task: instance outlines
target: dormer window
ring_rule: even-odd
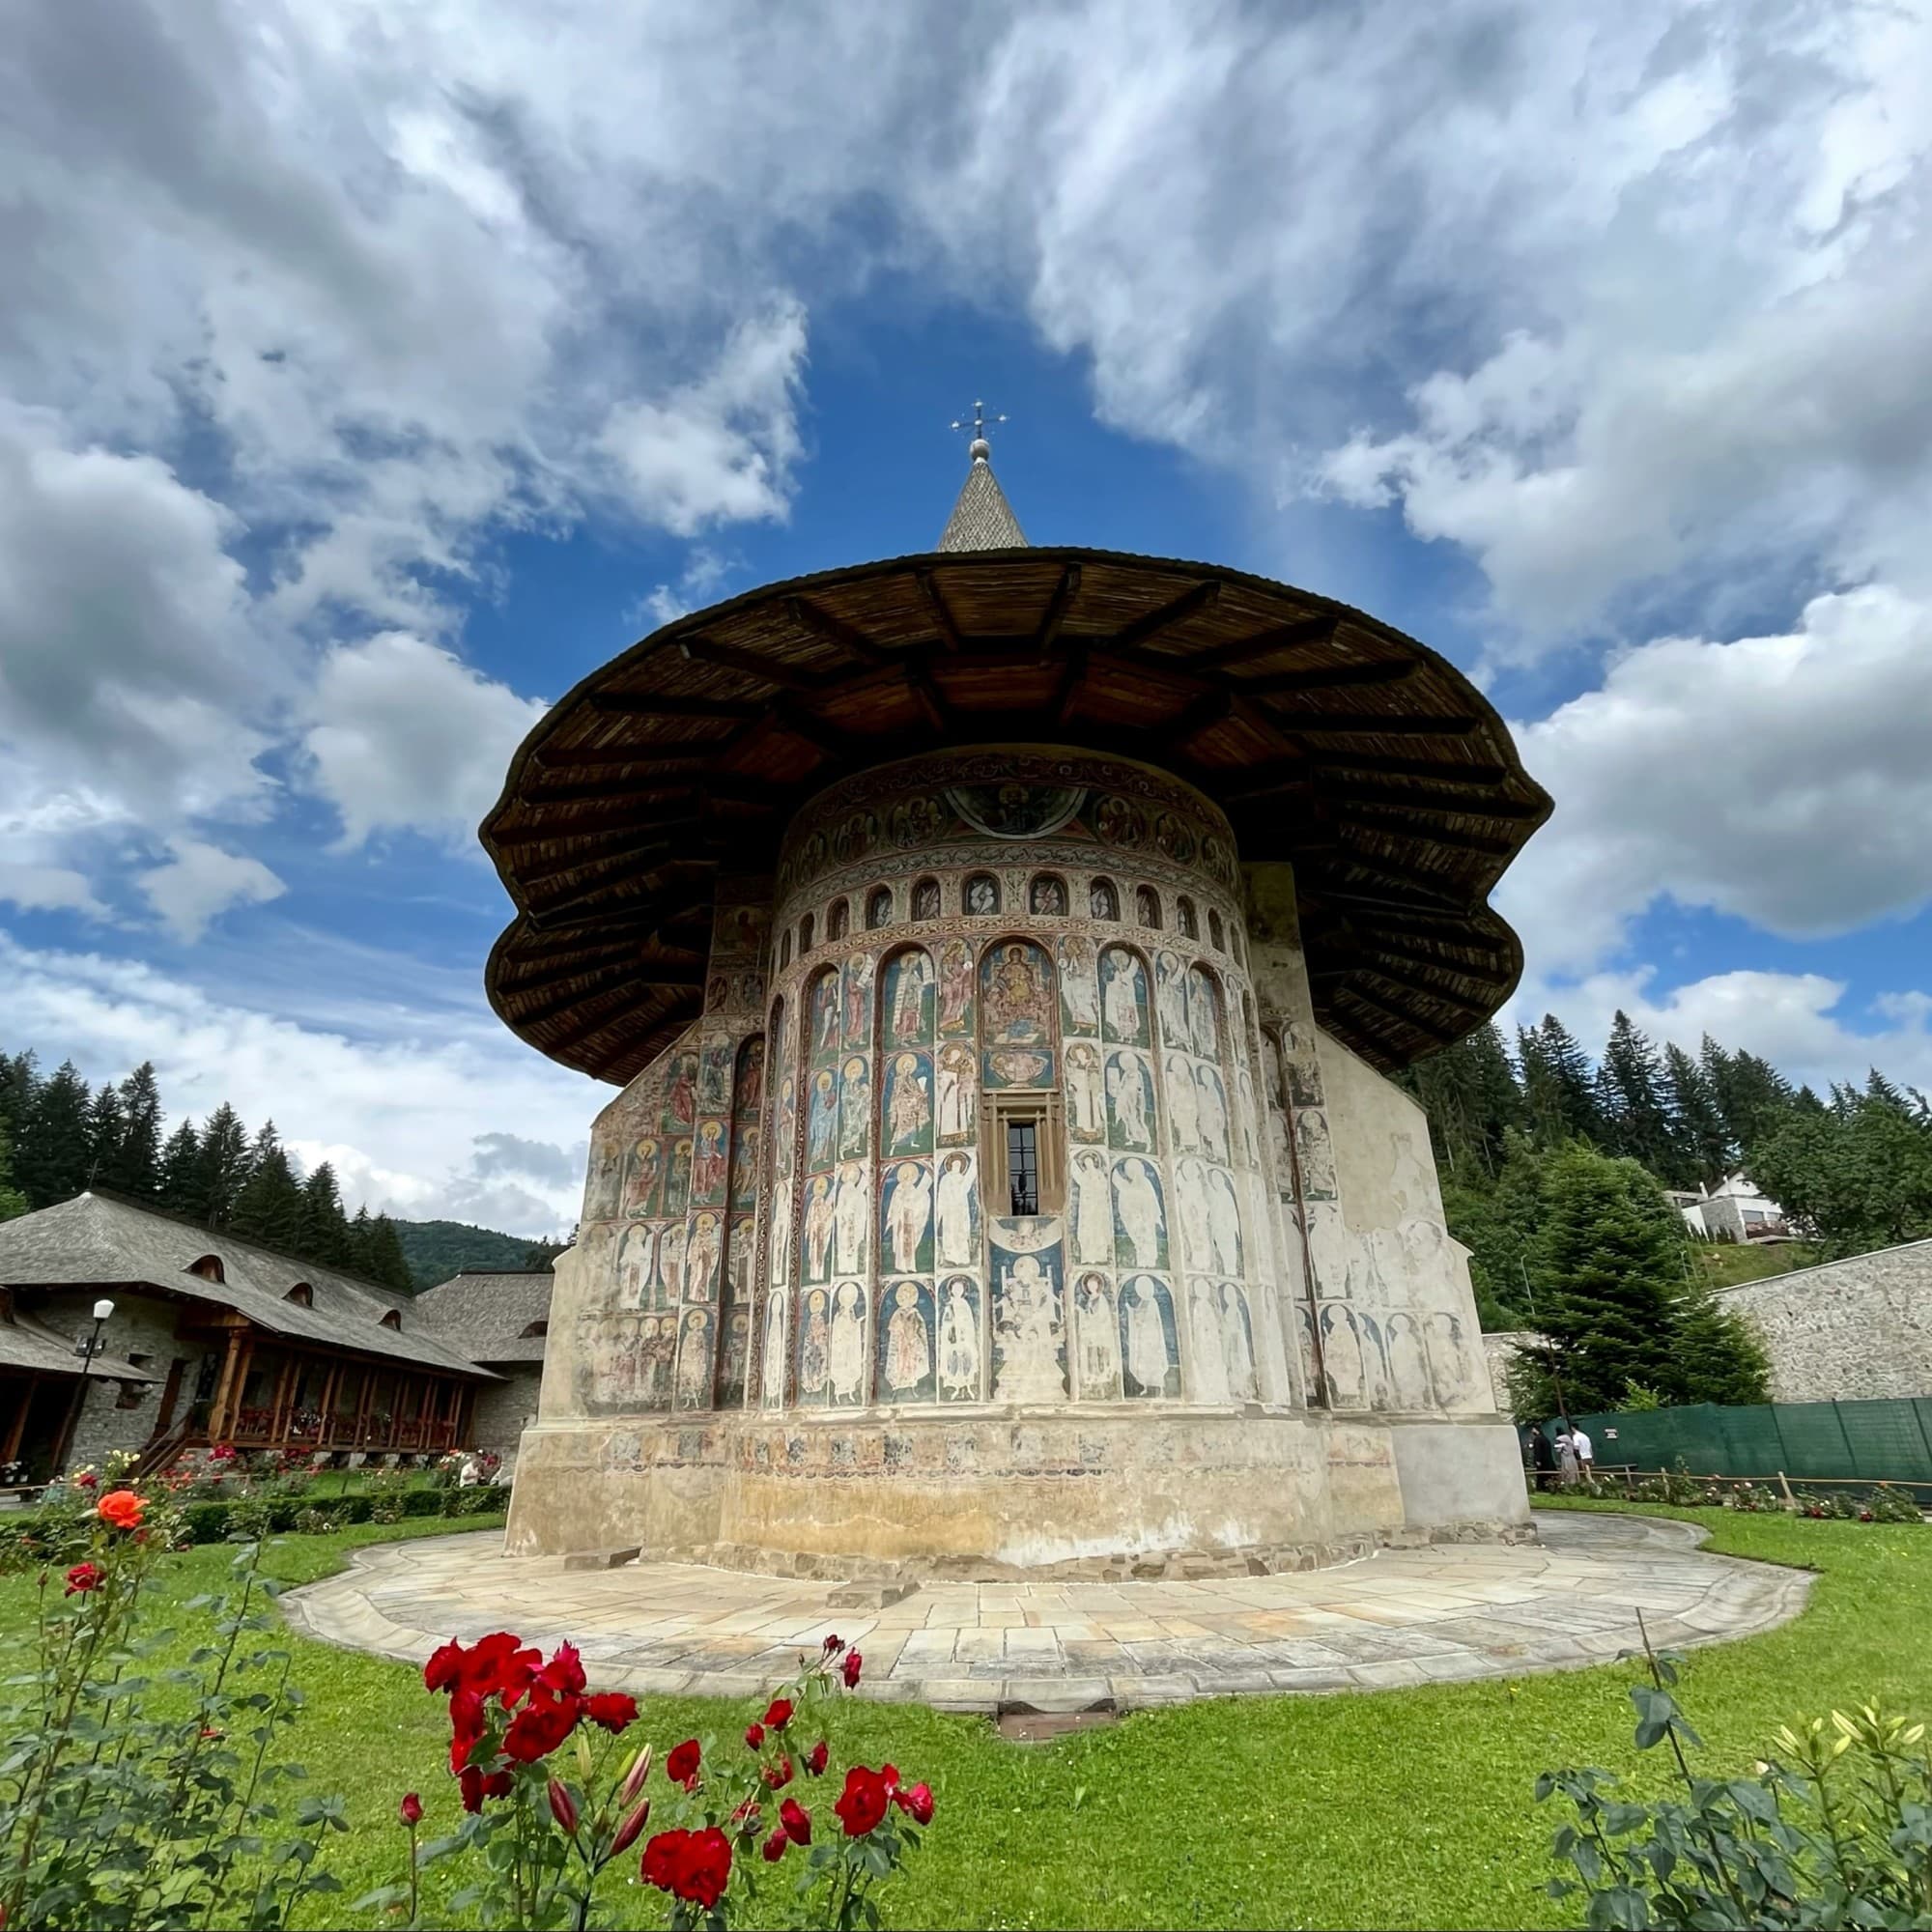
[[[400,1331],[402,1324],[400,1312],[393,1308],[384,1312],[381,1319],[381,1325],[395,1331]]]
[[[213,1254],[206,1254],[191,1264],[186,1271],[204,1280],[217,1284],[225,1284],[225,1274],[223,1264],[219,1257]]]
[[[314,1297],[312,1286],[305,1282],[298,1282],[286,1292],[283,1299],[303,1307],[314,1307]]]
[[[539,1319],[528,1323],[520,1333],[520,1339],[539,1339],[547,1337],[548,1327],[547,1319]]]

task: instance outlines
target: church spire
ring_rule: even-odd
[[[937,547],[938,551],[974,551],[1024,547],[1027,541],[991,469],[983,404],[976,399],[971,425],[973,436],[969,447],[970,470]],[[968,426],[962,419],[951,425],[955,431]],[[1004,423],[1004,414],[992,419]]]

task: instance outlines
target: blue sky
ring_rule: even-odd
[[[1920,7],[1633,3],[1606,19],[1528,5],[994,4],[656,7],[635,20],[573,0],[384,9],[347,0],[181,9],[87,1],[36,14],[0,58],[0,233],[13,285],[0,331],[0,1043],[105,1077],[152,1056],[177,1111],[230,1097],[375,1205],[539,1232],[568,1223],[597,1088],[522,1048],[483,1006],[480,964],[508,908],[472,838],[513,747],[552,697],[665,617],[772,579],[931,544],[965,467],[951,422],[979,396],[1007,414],[994,461],[1031,538],[1223,560],[1359,604],[1445,651],[1487,686],[1559,808],[1497,895],[1528,952],[1515,1017],[1555,1009],[1594,1046],[1616,1007],[1690,1046],[1706,1028],[1817,1083],[1886,1069],[1932,1086],[1932,764],[1922,749],[1932,701],[1932,252],[1926,239],[1932,31]]]

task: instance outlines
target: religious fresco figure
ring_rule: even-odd
[[[835,1272],[841,1275],[862,1275],[867,1268],[867,1247],[871,1218],[871,1192],[867,1171],[862,1163],[854,1161],[843,1164],[838,1171],[834,1220]]]
[[[1231,1177],[1221,1168],[1211,1168],[1207,1171],[1208,1224],[1214,1269],[1219,1272],[1238,1276],[1244,1273],[1238,1208]]]
[[[797,1385],[800,1404],[822,1404],[828,1399],[830,1387],[831,1309],[829,1292],[821,1287],[807,1292],[801,1320]]]
[[[1166,1286],[1149,1274],[1130,1275],[1122,1285],[1120,1299],[1123,1393],[1129,1400],[1179,1395],[1178,1340],[1171,1295]]]
[[[1206,1403],[1222,1403],[1230,1399],[1220,1322],[1220,1310],[1210,1282],[1196,1280],[1190,1284],[1188,1302],[1190,1321],[1190,1360],[1192,1367],[1194,1399]]]
[[[882,1326],[877,1396],[882,1402],[904,1403],[930,1401],[934,1398],[934,1374],[931,1291],[916,1281],[900,1281],[887,1288],[884,1306],[888,1310]]]
[[[1047,1258],[1024,1252],[1009,1258],[996,1285],[994,1310],[995,1401],[1017,1403],[1049,1403],[1064,1400],[1066,1394],[1064,1327],[1060,1313],[1058,1277]]]
[[[821,1175],[813,1178],[809,1184],[804,1221],[805,1270],[803,1278],[808,1282],[823,1282],[830,1279],[835,1227],[835,1206],[832,1176]]]
[[[1161,1268],[1167,1264],[1166,1218],[1157,1175],[1150,1162],[1129,1158],[1118,1161],[1111,1180],[1115,1199],[1116,1259],[1120,1265],[1140,1268]]]
[[[676,1405],[681,1409],[708,1408],[712,1374],[711,1317],[705,1310],[694,1308],[686,1313],[680,1340],[677,1368]]]
[[[620,1143],[605,1140],[593,1144],[584,1195],[583,1219],[589,1221],[614,1218],[620,1211],[625,1162],[624,1149]]]
[[[1151,1079],[1144,1058],[1129,1049],[1108,1054],[1106,1075],[1110,1144],[1117,1149],[1151,1151],[1153,1146],[1153,1095]]]
[[[733,1050],[728,1040],[707,1043],[701,1050],[695,1109],[698,1115],[724,1113],[727,1108],[730,1096],[730,1078],[733,1061]]]
[[[622,1310],[640,1310],[644,1307],[655,1262],[656,1232],[649,1224],[639,1223],[627,1227],[619,1239],[616,1251],[616,1287],[614,1306]]]
[[[1201,1145],[1198,1122],[1198,1094],[1190,1062],[1179,1051],[1169,1051],[1164,1062],[1164,1094],[1172,1147],[1191,1151],[1198,1151]]]
[[[774,1120],[773,1158],[775,1174],[787,1175],[793,1172],[796,1115],[796,1091],[794,1078],[787,1073],[780,1082]]]
[[[1339,1194],[1334,1158],[1325,1115],[1316,1109],[1298,1113],[1295,1119],[1295,1144],[1302,1196],[1306,1200],[1335,1200]]]
[[[978,1258],[978,1204],[972,1157],[957,1151],[941,1159],[935,1192],[935,1217],[937,1236],[937,1265],[943,1267],[974,1266]]]
[[[964,940],[955,938],[946,942],[941,953],[939,970],[938,1031],[942,1037],[972,1032],[973,955],[971,948]]]
[[[718,1119],[707,1119],[699,1125],[696,1138],[692,1176],[692,1197],[700,1203],[721,1199],[725,1187],[727,1157],[724,1122]]]
[[[672,1396],[673,1363],[677,1338],[676,1319],[672,1314],[646,1317],[640,1328],[639,1358],[639,1380],[641,1392],[640,1406],[649,1409],[669,1407]]]
[[[1394,1399],[1385,1342],[1376,1318],[1364,1309],[1356,1309],[1355,1314],[1356,1326],[1360,1337],[1364,1371],[1364,1386],[1368,1406],[1378,1411],[1393,1407]]]
[[[1232,1399],[1249,1401],[1260,1398],[1251,1321],[1245,1297],[1237,1285],[1226,1282],[1219,1284],[1220,1343],[1229,1391]]]
[[[768,1408],[782,1407],[784,1399],[785,1364],[784,1327],[785,1300],[782,1293],[769,1293],[765,1317],[761,1384],[763,1404]]]
[[[791,1180],[781,1178],[774,1185],[772,1208],[772,1229],[768,1253],[771,1281],[775,1287],[790,1281],[791,1243],[793,1219],[793,1189]]]
[[[1213,1067],[1204,1065],[1194,1068],[1194,1117],[1197,1124],[1198,1144],[1208,1159],[1224,1163],[1229,1159],[1227,1100],[1221,1075]]]
[[[1196,966],[1187,974],[1186,1000],[1188,1027],[1193,1052],[1202,1059],[1212,1061],[1219,1059],[1219,999],[1212,979],[1204,968]]]
[[[907,1050],[894,1054],[887,1074],[885,1142],[883,1152],[889,1155],[930,1152],[933,1144],[930,1062],[926,1053]]]
[[[1107,1159],[1098,1150],[1089,1149],[1077,1152],[1071,1161],[1070,1177],[1072,1191],[1069,1219],[1073,1260],[1080,1264],[1111,1265],[1115,1257],[1115,1236]]]
[[[1051,1033],[1051,969],[1044,952],[1032,942],[1009,940],[990,946],[981,965],[981,1036],[984,1044],[1035,1044],[1046,1042]]]
[[[886,1042],[894,1046],[917,1046],[930,1043],[933,1037],[933,976],[930,958],[923,949],[913,948],[895,954],[886,967],[883,1005]]]
[[[807,1167],[815,1169],[831,1165],[836,1156],[838,1119],[838,1088],[835,1076],[829,1069],[820,1069],[812,1075],[807,1125]]]
[[[742,1407],[745,1401],[750,1341],[750,1311],[739,1306],[727,1313],[724,1336],[720,1352],[718,1406],[722,1408]]]
[[[942,1047],[937,1056],[936,1137],[940,1144],[969,1142],[975,1137],[978,1089],[975,1077],[975,1059],[971,1048],[957,1042]]]
[[[815,1057],[836,1053],[840,1043],[840,1014],[837,973],[829,971],[820,975],[813,982],[810,995],[811,1034],[812,1051]]]
[[[1434,1406],[1431,1375],[1422,1336],[1412,1313],[1395,1313],[1388,1318],[1385,1334],[1395,1402],[1402,1409],[1420,1410]]]
[[[1067,894],[1065,881],[1056,875],[1040,874],[1034,877],[1029,887],[1029,913],[1036,917],[1065,916],[1067,911]]]
[[[686,1285],[686,1265],[685,1261],[686,1228],[679,1220],[663,1228],[658,1243],[658,1274],[659,1290],[667,1305],[673,1304],[684,1297]]]
[[[756,1205],[761,1139],[760,1129],[754,1122],[741,1122],[733,1128],[728,1201],[733,1209],[753,1209]]]
[[[1156,999],[1162,1041],[1169,1045],[1186,1048],[1192,1043],[1187,1011],[1184,963],[1174,952],[1162,951],[1155,957]]]
[[[1118,1318],[1113,1296],[1105,1276],[1090,1272],[1080,1277],[1075,1295],[1075,1330],[1078,1348],[1077,1398],[1086,1401],[1109,1401],[1121,1397],[1121,1360]]]
[[[854,1054],[844,1061],[839,1075],[839,1120],[838,1153],[840,1158],[863,1157],[869,1150],[872,1094],[869,1064],[866,1056]]]
[[[868,955],[861,954],[847,960],[842,974],[843,1001],[842,1039],[846,1047],[869,1045],[870,1033],[871,982],[872,961]]]
[[[725,1268],[727,1298],[742,1306],[749,1301],[755,1255],[754,1238],[754,1217],[750,1213],[732,1218],[726,1228]]]
[[[662,1143],[657,1137],[647,1136],[635,1141],[630,1151],[623,1189],[622,1204],[624,1214],[633,1217],[648,1216],[657,1211],[657,1198],[663,1159]]]
[[[1364,1365],[1361,1341],[1353,1315],[1345,1302],[1324,1302],[1321,1312],[1321,1359],[1326,1382],[1328,1406],[1344,1408],[1363,1407]]]
[[[1205,1272],[1213,1266],[1213,1258],[1208,1171],[1201,1159],[1189,1156],[1177,1162],[1174,1173],[1174,1195],[1176,1213],[1180,1229],[1182,1261],[1186,1268]]]
[[[1060,939],[1059,950],[1064,1027],[1068,1034],[1094,1036],[1099,1030],[1099,996],[1094,942],[1085,935],[1076,933]]]
[[[1290,1019],[1281,1026],[1280,1057],[1285,1078],[1285,1098],[1296,1110],[1323,1107],[1324,1103],[1317,1045],[1312,1024]]]
[[[831,1402],[834,1406],[862,1406],[866,1400],[866,1324],[863,1290],[855,1283],[843,1282],[836,1290],[828,1348],[828,1373]]]
[[[740,1120],[754,1119],[763,1105],[766,1045],[763,1037],[754,1037],[746,1042],[741,1051],[733,1094],[733,1113]]]
[[[667,1095],[666,1120],[668,1128],[689,1128],[695,1122],[696,1107],[697,1056],[684,1052],[675,1063]]]
[[[1146,972],[1137,956],[1121,947],[1110,947],[1101,952],[1099,963],[1102,1037],[1109,1042],[1138,1046],[1150,1043]]]
[[[967,1277],[953,1276],[941,1285],[944,1301],[939,1323],[938,1348],[938,1377],[940,1401],[975,1402],[980,1399],[980,1352],[978,1283]]]
[[[932,1180],[926,1166],[919,1161],[899,1161],[892,1170],[881,1203],[882,1227],[893,1274],[924,1274],[931,1270]]]
[[[1469,1406],[1479,1393],[1476,1372],[1468,1340],[1460,1318],[1444,1310],[1430,1314],[1426,1327],[1426,1341],[1436,1406],[1446,1408]]]
[[[723,1233],[719,1215],[706,1209],[696,1216],[689,1230],[685,1262],[685,1299],[710,1301],[723,1251]]]
[[[681,1214],[689,1204],[694,1159],[694,1142],[689,1136],[672,1141],[665,1187],[664,1209],[667,1214]]]
[[[1078,1039],[1065,1048],[1065,1083],[1069,1130],[1074,1139],[1105,1140],[1106,1124],[1099,1057],[1095,1047]]]
[[[1134,848],[1144,842],[1146,831],[1144,815],[1129,800],[1110,794],[1099,799],[1094,810],[1094,825],[1096,836],[1106,843]]]

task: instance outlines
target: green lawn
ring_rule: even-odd
[[[887,1920],[903,1925],[1531,1926],[1564,1923],[1541,1891],[1554,1813],[1530,1802],[1536,1773],[1560,1764],[1634,1765],[1629,1665],[1519,1680],[1329,1697],[1231,1699],[1138,1717],[1043,1747],[1007,1745],[985,1721],[855,1702],[841,1715],[837,1754],[895,1762],[933,1784],[940,1810],[917,1876],[881,1895]],[[1742,1766],[1780,1721],[1871,1698],[1932,1717],[1932,1530],[1647,1508],[1707,1525],[1714,1548],[1819,1570],[1810,1609],[1782,1632],[1691,1654],[1681,1693],[1713,1769]],[[310,1695],[298,1750],[316,1788],[347,1793],[355,1831],[332,1854],[350,1898],[399,1874],[396,1799],[415,1787],[428,1806],[425,1833],[448,1828],[458,1809],[444,1770],[445,1712],[409,1668],[300,1641],[298,1675]],[[272,1566],[291,1582],[326,1574],[360,1544],[477,1525],[424,1521],[282,1541]],[[647,1701],[644,1723],[661,1749],[688,1734],[734,1741],[745,1713],[699,1698]],[[169,1587],[179,1602],[218,1582],[230,1552],[209,1548],[180,1556]],[[611,1923],[662,1924],[660,1895],[617,1885],[605,1907]],[[31,1598],[28,1579],[0,1578],[0,1626],[17,1627]],[[1654,1752],[1641,1763],[1644,1783],[1660,1782],[1664,1767]],[[305,1923],[348,1923],[323,1900]],[[446,1883],[433,1873],[428,1922]]]
[[[1711,1286],[1721,1289],[1816,1265],[1824,1258],[1819,1250],[1801,1242],[1761,1245],[1728,1242],[1698,1243],[1693,1247],[1704,1278]]]

